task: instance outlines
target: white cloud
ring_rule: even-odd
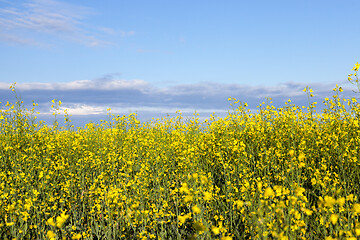
[[[81,80],[65,83],[57,84],[59,83],[53,84],[53,87],[63,90],[84,90],[88,89],[97,90],[111,90],[130,89],[134,89],[143,91],[144,90],[148,88],[149,84],[143,80],[118,80],[99,79],[95,80]]]
[[[61,39],[79,43],[88,46],[100,46],[109,45],[112,43],[103,39],[104,33],[110,36],[113,29],[107,27],[97,27],[87,25],[85,19],[96,12],[92,9],[82,6],[67,3],[53,0],[30,0],[20,5],[16,5],[12,3],[5,7],[0,8],[0,40],[6,42],[15,43],[23,45],[49,45],[48,38],[44,42],[44,37],[52,37],[51,41],[55,41]],[[98,32],[93,29],[100,29],[103,28],[105,31]],[[26,40],[21,41],[22,38]]]
[[[21,37],[15,34],[5,34],[0,32],[0,40],[1,40],[8,43],[15,44],[24,45],[37,46],[39,47],[44,45],[34,39],[23,37]]]
[[[307,94],[302,91],[308,84],[314,91],[314,97],[310,99],[319,103],[317,107],[321,107],[322,100],[326,97],[332,97],[335,84],[329,83],[296,83],[290,82],[271,86],[257,86],[234,84],[225,84],[209,82],[190,84],[179,84],[164,88],[154,86],[143,80],[121,80],[111,79],[115,74],[92,80],[83,80],[61,83],[20,83],[16,84],[17,93],[26,104],[31,104],[32,100],[39,104],[39,112],[50,117],[51,113],[50,108],[52,99],[57,99],[63,102],[60,112],[68,108],[68,113],[83,119],[106,118],[106,109],[111,108],[111,113],[122,115],[137,112],[142,120],[148,120],[153,117],[158,118],[169,114],[173,116],[179,109],[184,116],[191,117],[196,110],[204,118],[215,112],[219,116],[224,116],[231,108],[228,98],[233,97],[249,105],[248,109],[256,112],[256,107],[268,97],[272,98],[274,106],[283,108],[284,102],[289,99],[298,106],[308,106]],[[9,101],[15,97],[9,89],[11,83],[0,83],[0,102]],[[346,98],[359,96],[351,91],[357,89],[349,83],[340,83],[344,90],[340,96]]]
[[[117,31],[111,28],[105,27],[100,27],[99,30],[107,34],[112,35],[116,35]]]
[[[73,90],[96,90],[100,91],[109,90],[120,90],[129,89],[138,90],[143,92],[147,91],[150,87],[149,83],[143,80],[115,80],[103,78],[92,80],[78,80],[70,82],[54,83],[41,83],[37,82],[33,83],[17,83],[15,88],[23,91],[40,90],[56,90],[60,91]],[[11,83],[0,83],[0,89],[9,89]]]
[[[84,104],[75,104],[75,105],[67,107],[65,106],[59,108],[59,111],[62,113],[66,110],[67,113],[71,115],[96,115],[105,114],[106,112],[106,107],[92,106]]]
[[[308,84],[314,91],[314,97],[312,101],[322,102],[325,97],[330,97],[335,94],[331,91],[336,85],[330,83],[326,84],[316,83],[311,84],[290,82],[272,86],[257,86],[234,84],[224,84],[209,82],[205,82],[193,84],[174,85],[169,87],[157,87],[143,80],[124,80],[112,79],[112,75],[92,80],[79,80],[71,82],[55,83],[19,83],[15,86],[18,93],[26,102],[31,103],[32,100],[46,107],[52,99],[57,99],[62,101],[66,107],[70,109],[74,114],[102,114],[106,108],[110,107],[116,112],[122,112],[139,111],[151,113],[171,113],[180,110],[187,112],[201,111],[216,112],[225,111],[229,109],[230,105],[227,100],[230,96],[243,102],[247,102],[250,108],[254,108],[268,97],[272,98],[275,105],[279,107],[283,106],[284,102],[290,99],[299,106],[308,105],[307,94],[302,91]],[[6,101],[13,97],[9,88],[11,83],[0,83],[0,101]],[[344,97],[358,96],[351,91],[355,89],[350,83],[342,85],[344,92],[340,94]]]
[[[42,115],[51,115],[55,112],[60,116],[64,116],[65,112],[72,116],[90,116],[99,115],[104,116],[110,113],[116,115],[124,115],[132,113],[138,113],[142,115],[157,117],[163,117],[170,113],[171,116],[175,115],[180,114],[185,117],[191,117],[195,112],[199,114],[203,119],[208,118],[211,114],[215,113],[219,115],[225,115],[230,110],[224,109],[206,109],[184,108],[180,109],[173,107],[160,107],[162,106],[154,107],[141,106],[139,107],[119,107],[115,106],[109,110],[109,107],[105,105],[101,106],[97,105],[79,104],[71,104],[67,105],[62,105],[58,110],[42,111],[39,113]]]
[[[23,91],[32,91],[34,90],[45,91],[49,90],[54,91],[69,91],[76,90],[83,91],[92,90],[100,92],[123,90],[135,90],[142,94],[150,96],[163,96],[165,103],[167,99],[176,98],[180,98],[183,96],[197,97],[199,99],[205,99],[222,96],[231,97],[239,97],[257,99],[268,97],[272,97],[279,98],[284,97],[288,98],[295,97],[303,97],[305,93],[302,90],[308,85],[313,88],[315,96],[324,96],[330,94],[335,85],[331,83],[298,83],[290,82],[269,86],[263,86],[261,85],[255,86],[243,84],[224,84],[212,82],[202,82],[191,84],[177,84],[167,87],[156,87],[144,80],[138,79],[131,80],[113,79],[113,75],[107,75],[103,77],[91,80],[78,80],[70,82],[42,83],[38,82],[28,83],[16,83],[16,89]],[[346,81],[342,84],[343,89],[350,93],[355,87]],[[9,89],[11,83],[0,82],[0,90]]]
[[[219,95],[234,96],[234,94],[242,96],[246,96],[259,98],[272,97],[279,97],[283,96],[296,97],[301,96],[304,94],[301,90],[308,84],[304,83],[293,83],[289,82],[271,86],[264,86],[262,85],[254,86],[243,84],[225,84],[210,82],[201,82],[194,84],[184,84],[171,86],[166,88],[162,88],[158,90],[160,92],[164,94],[169,94],[177,96],[188,95],[193,95],[197,94],[203,96],[212,96]],[[326,92],[335,85],[329,84],[313,84],[312,86],[318,90],[318,93]]]
[[[98,30],[112,36],[119,35],[123,37],[132,36],[135,34],[135,31],[132,30],[130,31],[114,30],[116,29],[105,27],[99,27]]]
[[[124,107],[118,107],[114,106],[116,107],[111,108],[111,113],[118,114],[118,113],[135,112],[145,112],[163,114],[172,114],[178,112],[178,111],[184,114],[193,114],[194,112],[203,113],[211,113],[215,112],[218,113],[222,113],[227,112],[227,110],[221,109],[216,109],[212,108],[208,109],[208,108],[204,109],[188,108],[181,108],[181,109],[174,107],[168,107],[160,106],[154,107],[144,106]]]
[[[135,31],[130,31],[126,32],[124,31],[120,31],[120,32],[123,37],[128,36],[133,36],[135,33]]]

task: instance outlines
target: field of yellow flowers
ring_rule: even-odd
[[[133,113],[128,116],[115,116],[110,114],[111,119],[100,124],[90,123],[81,128],[72,128],[66,116],[67,127],[50,126],[34,120],[34,109],[26,110],[20,101],[14,104],[8,103],[0,112],[0,239],[244,239],[356,239],[360,237],[360,129],[359,125],[360,107],[355,98],[343,99],[339,97],[341,87],[336,87],[332,99],[324,99],[325,108],[320,112],[316,112],[316,103],[311,101],[312,91],[309,87],[305,89],[310,100],[308,107],[299,107],[287,102],[283,108],[276,108],[269,103],[260,105],[257,113],[251,113],[244,103],[230,98],[234,111],[224,118],[212,117],[201,123],[196,115],[185,121],[180,114],[176,117],[141,123]],[[349,76],[349,80],[356,75],[359,65],[355,65],[355,74]]]

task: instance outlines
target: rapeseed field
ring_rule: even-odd
[[[0,118],[0,239],[243,239],[358,239],[360,235],[360,186],[360,105],[355,98],[345,100],[340,97],[341,87],[335,86],[333,97],[324,99],[324,109],[317,111],[315,102],[311,102],[312,90],[308,87],[304,89],[309,98],[309,107],[297,107],[289,101],[281,108],[276,108],[270,104],[260,104],[257,113],[251,113],[246,104],[230,97],[234,111],[223,118],[213,116],[201,122],[196,114],[192,119],[184,120],[180,113],[175,117],[140,123],[135,114],[126,116],[109,115],[110,119],[99,124],[90,123],[81,128],[73,128],[67,114],[65,118],[66,126],[61,128],[56,122],[51,126],[35,121],[35,109],[25,109],[21,100],[13,104],[8,103],[2,108]],[[349,75],[349,82],[358,83],[356,74],[359,68],[358,63],[354,68],[355,73]],[[60,101],[54,101],[54,108],[60,105]]]

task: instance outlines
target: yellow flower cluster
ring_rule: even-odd
[[[309,99],[309,107],[297,107],[288,100],[283,108],[275,108],[270,100],[259,105],[257,113],[247,110],[247,105],[233,98],[229,98],[234,110],[224,118],[213,116],[201,123],[196,113],[192,119],[184,120],[180,112],[175,118],[155,119],[149,122],[140,122],[134,113],[127,116],[116,116],[109,113],[110,120],[96,124],[90,123],[82,128],[72,128],[70,119],[65,113],[65,127],[60,127],[57,121],[51,126],[35,121],[35,109],[25,110],[20,100],[14,104],[7,103],[0,111],[0,238],[7,239],[242,239],[360,239],[360,204],[359,200],[360,184],[360,129],[359,124],[360,106],[355,99],[342,99],[339,95],[343,90],[336,85],[334,97],[324,99],[324,109],[318,113],[311,99],[313,92],[310,88],[305,88]],[[53,100],[55,117],[61,103]]]

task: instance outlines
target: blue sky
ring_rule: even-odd
[[[265,96],[272,97],[280,103],[289,98],[297,100],[301,104],[308,99],[301,91],[306,85],[313,87],[317,98],[332,94],[331,90],[337,83],[345,87],[345,93],[351,94],[352,87],[345,81],[353,66],[359,59],[360,37],[358,13],[360,2],[347,0],[255,1],[208,1],[133,0],[129,1],[115,0],[80,0],[76,1],[54,0],[0,0],[0,80],[1,102],[11,98],[7,91],[9,84],[16,82],[18,91],[25,100],[34,100],[39,103],[42,112],[46,112],[51,100],[55,98],[62,100],[64,108],[68,108],[73,115],[94,117],[103,114],[109,106],[117,113],[141,112],[144,119],[177,111],[226,112],[229,108],[227,97],[236,97],[254,107],[263,101]]]

